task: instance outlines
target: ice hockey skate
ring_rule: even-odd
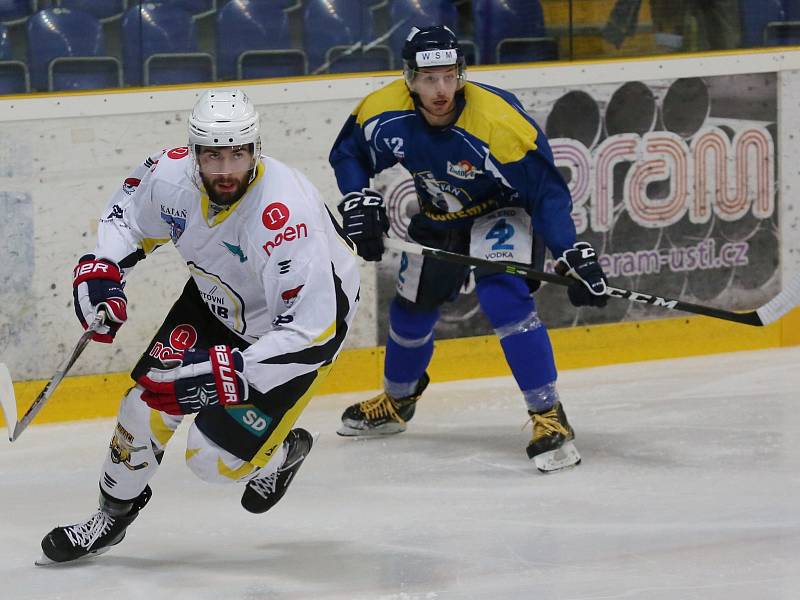
[[[533,437],[526,450],[529,458],[533,459],[540,472],[548,473],[576,466],[580,463],[581,458],[572,441],[575,436],[574,431],[567,420],[561,401],[557,401],[550,410],[540,413],[529,412],[533,426]]]
[[[407,422],[413,417],[416,404],[431,379],[425,372],[420,379],[413,394],[405,397],[396,399],[384,392],[368,400],[352,405],[345,410],[342,416],[342,425],[337,432],[340,436],[351,437],[373,437],[394,434],[405,431]]]
[[[255,478],[249,481],[242,496],[241,503],[246,510],[252,513],[264,513],[274,506],[283,496],[288,489],[289,485],[310,451],[314,441],[312,434],[301,428],[296,428],[290,431],[284,443],[286,450],[286,455],[284,461],[278,469],[267,476]]]
[[[105,553],[124,539],[127,527],[135,520],[141,510],[148,502],[152,494],[148,485],[143,492],[132,501],[122,502],[101,496],[101,506],[96,512],[83,522],[68,526],[58,526],[48,533],[41,542],[43,556],[34,564],[42,566],[69,562]]]

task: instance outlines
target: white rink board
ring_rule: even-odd
[[[157,149],[185,145],[185,119],[200,90],[170,89],[65,96],[0,99],[0,194],[5,222],[0,248],[8,255],[0,263],[0,360],[7,363],[16,379],[47,378],[81,331],[71,309],[71,270],[80,255],[93,249],[95,222],[110,194],[135,164]],[[800,170],[795,159],[800,153],[800,114],[800,51],[601,63],[494,70],[473,69],[470,78],[518,92],[536,93],[537,88],[662,78],[779,71],[779,165],[781,192],[782,265],[785,273],[796,272],[800,262],[800,229],[792,193],[800,187]],[[348,77],[294,82],[261,83],[243,86],[260,108],[265,152],[306,172],[333,208],[339,196],[326,155],[344,120],[361,97],[394,78],[381,77]],[[187,278],[185,267],[172,249],[164,248],[136,268],[128,287],[130,321],[121,331],[112,350],[92,344],[75,369],[75,374],[126,371],[137,359]],[[347,343],[351,347],[370,347],[382,342],[377,339],[374,267],[364,264],[361,311]]]

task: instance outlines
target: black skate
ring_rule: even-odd
[[[264,513],[274,506],[285,494],[289,485],[308,454],[313,444],[313,437],[309,432],[301,428],[296,428],[290,431],[284,443],[286,447],[286,456],[283,463],[278,467],[277,471],[267,476],[255,478],[249,481],[242,496],[241,503],[246,510],[252,513]]]
[[[340,436],[351,437],[365,437],[394,434],[405,431],[407,422],[414,416],[416,404],[430,381],[428,374],[424,373],[420,379],[415,390],[412,395],[396,399],[384,392],[373,398],[350,406],[344,412],[342,416],[342,425],[337,432]]]
[[[575,436],[574,431],[567,420],[561,401],[557,401],[550,410],[540,413],[533,413],[529,411],[533,425],[533,437],[526,450],[528,457],[533,459],[538,469],[543,472],[547,473],[578,465],[581,460],[580,455],[572,442]]]
[[[98,555],[106,552],[124,539],[127,527],[133,522],[152,495],[151,489],[148,485],[141,494],[133,500],[123,502],[106,497],[101,493],[100,509],[83,522],[68,526],[60,526],[55,528],[45,536],[41,543],[43,555],[35,564],[42,566],[57,563],[65,563],[88,556]]]

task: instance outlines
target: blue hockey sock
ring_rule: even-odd
[[[386,353],[384,369],[384,389],[392,397],[399,398],[411,395],[415,390],[418,382],[429,365],[433,352],[433,328],[439,317],[439,311],[419,311],[404,305],[395,298],[390,306],[389,333],[386,345]]]
[[[550,409],[558,398],[555,383],[557,375],[552,348],[547,330],[539,318],[533,299],[525,282],[520,278],[503,274],[494,274],[477,279],[477,292],[482,308],[499,338],[507,361],[518,384],[523,393],[528,409],[533,412],[542,412]]]

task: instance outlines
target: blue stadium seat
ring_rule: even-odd
[[[189,13],[196,18],[203,17],[214,13],[217,9],[218,0],[161,0],[162,3],[181,8]]]
[[[13,25],[23,23],[30,15],[34,13],[34,0],[0,0],[0,23],[7,25]]]
[[[10,60],[12,57],[12,52],[11,43],[8,32],[8,28],[4,25],[0,24],[0,60]]]
[[[217,58],[219,67],[220,79],[248,79],[302,75],[308,73],[308,65],[305,53],[301,50],[292,48],[288,17],[280,3],[261,0],[234,0],[227,4],[217,12]]]
[[[742,40],[741,38],[742,47],[753,47],[762,46],[765,42],[765,29],[769,23],[786,20],[782,0],[739,0]]]
[[[122,20],[123,56],[127,83],[134,85],[156,85],[215,81],[216,71],[212,55],[197,51],[197,40],[195,24],[191,15],[183,9],[164,4],[146,3],[130,7],[125,13]]]
[[[408,34],[413,26],[420,27],[435,25],[445,25],[457,32],[458,12],[452,0],[393,0],[390,9],[391,28],[395,28],[389,39],[391,47],[396,57],[400,58],[403,45]]]
[[[105,43],[100,22],[90,14],[61,8],[41,10],[29,18],[26,27],[28,46],[28,61],[33,89],[45,91],[107,88],[121,86],[121,67],[117,58],[106,56]]]
[[[784,13],[785,20],[790,21],[800,21],[800,0],[783,0],[782,4]]]
[[[101,23],[114,20],[120,17],[126,9],[127,0],[58,0],[58,7],[74,10],[79,10],[94,15]]]
[[[0,94],[7,94],[24,93],[29,91],[29,83],[27,67],[23,62],[14,60],[7,27],[4,25],[0,24]]]
[[[786,45],[800,45],[800,0],[768,0],[758,6],[742,6],[743,36],[756,34],[756,31],[748,31],[747,28],[763,27],[763,44],[767,46]],[[747,15],[748,20],[745,24],[745,15]],[[762,42],[755,38],[754,42]],[[743,4],[750,4],[744,1]]]
[[[530,62],[540,60],[556,60],[558,56],[557,44],[554,39],[546,37],[546,33],[542,8],[538,0],[474,0],[473,11],[477,42],[482,51],[481,62],[485,64],[494,64],[502,62]]]
[[[371,42],[373,35],[372,17],[368,4],[360,0],[308,0],[303,18],[305,48],[309,61],[309,68],[312,73],[320,72],[337,73],[361,71],[379,71],[393,69],[393,60],[391,50],[385,45],[371,45],[365,50],[363,44]],[[360,41],[362,46],[354,48]]]

